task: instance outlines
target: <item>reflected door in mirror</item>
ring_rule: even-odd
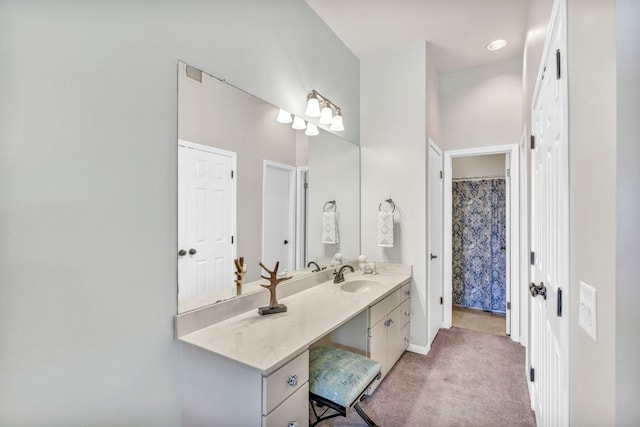
[[[182,299],[205,294],[233,286],[233,261],[235,257],[235,246],[233,240],[235,219],[235,181],[232,175],[235,168],[235,153],[183,141],[181,141],[178,152],[179,174],[178,196],[179,200],[178,219],[179,223],[178,236],[179,249],[178,256],[178,298]]]
[[[273,162],[264,161],[263,192],[263,249],[262,253],[263,263],[271,268],[279,261],[279,271],[290,270],[294,269],[295,245],[295,167]]]

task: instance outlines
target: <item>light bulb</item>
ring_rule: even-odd
[[[290,113],[280,108],[277,116],[276,121],[280,123],[291,123],[293,119]]]
[[[297,116],[295,116],[293,120],[292,127],[294,129],[301,130],[306,128],[306,125],[304,120]]]
[[[305,133],[305,135],[310,136],[315,136],[319,134],[319,131],[316,125],[312,123],[308,123],[307,126]]]
[[[327,105],[325,104],[321,111],[321,115],[319,121],[320,124],[324,124],[325,125],[330,124],[332,123],[333,115],[332,109]]]

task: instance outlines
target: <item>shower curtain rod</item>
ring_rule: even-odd
[[[453,178],[452,181],[471,181],[475,180],[496,179],[503,179],[506,177],[503,175],[499,176],[493,175],[495,176],[487,176],[469,177]]]

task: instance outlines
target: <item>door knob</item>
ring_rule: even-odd
[[[432,260],[437,258],[437,255],[431,254],[430,255],[430,259]]]
[[[543,282],[540,282],[540,285],[536,285],[535,283],[531,283],[529,288],[532,296],[533,297],[540,295],[546,300],[546,287],[545,287]]]
[[[178,256],[182,256],[181,257],[186,255],[187,253],[184,249],[180,249],[178,252]]]
[[[189,250],[189,254],[191,255],[195,255],[197,252],[198,251],[192,248]]]

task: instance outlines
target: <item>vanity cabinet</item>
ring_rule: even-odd
[[[410,282],[398,289],[381,301],[369,308],[369,327],[368,331],[369,349],[369,357],[379,362],[382,366],[380,379],[375,381],[370,388],[368,395],[373,392],[409,345],[410,337],[409,323],[410,317]]]
[[[269,374],[202,350],[187,344],[182,344],[183,372],[182,378],[183,400],[182,427],[192,427],[225,425],[276,427],[308,426],[308,374],[309,370],[308,351],[304,352]]]

